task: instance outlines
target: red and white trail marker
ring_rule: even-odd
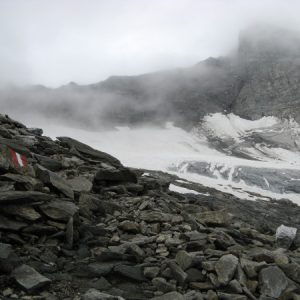
[[[19,167],[23,168],[27,166],[27,160],[26,156],[22,155],[11,149],[10,150],[11,156],[14,166],[18,168]]]

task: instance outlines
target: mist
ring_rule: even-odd
[[[56,87],[73,81],[79,84],[88,84],[101,81],[112,75],[134,75],[151,72],[158,70],[189,66],[210,56],[215,57],[226,54],[236,46],[239,32],[250,24],[257,22],[266,22],[298,30],[300,26],[298,15],[300,5],[299,1],[250,0],[246,1],[230,0],[226,1],[216,0],[209,1],[183,0],[148,1],[134,0],[125,1],[117,0],[107,1],[59,0],[49,1],[27,0],[0,0],[0,29],[1,43],[0,50],[1,84],[15,84],[19,85],[40,84],[51,87]]]

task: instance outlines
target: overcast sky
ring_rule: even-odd
[[[130,75],[177,67],[188,66],[208,57],[226,54],[236,45],[239,30],[254,22],[263,21],[287,27],[300,28],[299,12],[300,8],[300,0],[132,0],[0,0],[0,84],[43,84],[49,86],[57,86],[73,81],[83,84],[98,82],[112,75]]]

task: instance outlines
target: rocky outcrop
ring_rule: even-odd
[[[19,155],[22,148],[26,154],[26,164],[13,165],[13,152],[0,153],[3,164],[0,175],[0,299],[43,299],[48,300],[71,299],[83,300],[96,299],[182,299],[186,300],[203,299],[295,299],[299,296],[300,281],[299,238],[297,230],[300,226],[300,207],[287,201],[248,201],[199,185],[181,181],[175,176],[163,173],[126,168],[117,159],[74,140],[63,138],[54,141],[42,135],[40,130],[30,130],[7,117],[0,116],[1,130],[10,136],[5,145]],[[199,194],[179,194],[168,189],[170,183],[175,185],[190,186]],[[29,138],[32,143],[25,143]]]

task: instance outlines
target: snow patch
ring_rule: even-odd
[[[176,192],[182,194],[188,194],[201,195],[199,194],[207,196],[211,195],[208,193],[201,193],[194,190],[189,189],[182,187],[172,184],[170,184],[169,189],[171,191]]]

